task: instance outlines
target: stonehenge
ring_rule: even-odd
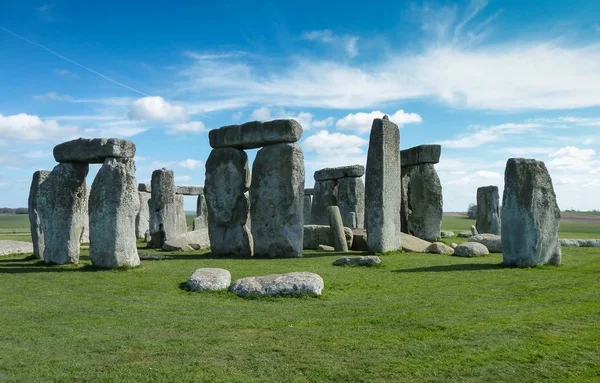
[[[38,195],[41,184],[46,180],[50,173],[50,172],[43,170],[34,172],[33,176],[28,201],[28,211],[30,223],[30,228],[33,246],[34,256],[39,259],[43,259],[44,247],[44,238],[40,216],[38,212]]]
[[[227,126],[209,131],[209,140],[212,150],[206,163],[204,194],[206,200],[209,236],[213,253],[226,255],[276,257],[301,257],[303,244],[304,206],[304,156],[297,142],[302,136],[302,126],[294,120],[275,120],[267,122],[254,121],[239,125]],[[253,165],[252,179],[248,170],[248,157],[244,150],[260,148]]]
[[[401,205],[401,217],[402,231],[406,233],[428,241],[436,241],[440,238],[441,224],[443,213],[443,200],[440,180],[433,165],[439,162],[441,151],[441,145],[421,145],[401,151],[402,176],[401,189],[402,200]]]
[[[504,264],[508,266],[528,267],[546,264],[557,265],[561,263],[561,250],[558,234],[561,215],[556,199],[551,178],[544,163],[533,159],[511,158],[507,161],[505,172],[505,182],[502,207],[501,237]]]
[[[481,234],[486,233],[500,235],[501,231],[501,224],[498,186],[487,186],[477,188],[477,203],[476,226],[477,231]]]
[[[180,236],[187,232],[187,226],[185,214],[183,206],[183,195],[176,195],[176,188],[173,171],[164,168],[156,170],[152,173],[149,226],[150,236],[149,248],[162,248],[165,242]]]

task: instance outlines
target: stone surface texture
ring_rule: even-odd
[[[314,295],[321,295],[324,287],[324,281],[319,275],[309,272],[292,272],[294,273],[278,274],[243,278],[233,283],[230,289],[231,292],[241,297],[256,296],[282,296],[291,295],[293,296],[305,294]]]
[[[146,237],[146,233],[149,232],[150,222],[150,207],[149,202],[151,198],[151,193],[143,192],[138,191],[138,195],[140,203],[140,208],[136,217],[136,238],[140,239],[144,239]]]
[[[303,204],[304,218],[304,225],[311,224],[312,219],[311,218],[312,203],[312,199],[311,195],[309,195],[305,194],[303,198],[304,198]]]
[[[427,248],[431,245],[431,242],[426,241],[414,236],[405,233],[401,233],[400,238],[401,245],[403,250],[409,252],[414,252],[421,253],[425,252]]]
[[[490,254],[486,246],[482,244],[474,242],[464,242],[456,247],[454,250],[454,256],[465,257],[475,257]]]
[[[551,178],[543,162],[530,159],[512,158],[507,161],[505,173],[505,183],[502,207],[502,239],[503,261],[506,266],[528,267],[546,264],[557,265],[561,263],[561,249],[558,237],[558,232],[561,215],[556,200]]]
[[[203,194],[203,187],[199,186],[176,186],[176,194],[178,194],[190,196],[198,196],[202,194]]]
[[[364,228],[365,192],[365,187],[361,178],[353,177],[346,177],[348,178],[343,178],[338,181],[338,191],[337,206],[339,207],[344,226],[354,228]]]
[[[150,213],[149,228],[151,239],[148,245],[151,248],[162,248],[165,241],[175,238],[187,232],[187,224],[185,214],[183,207],[183,196],[175,194],[176,189],[173,171],[164,168],[156,170],[152,173]]]
[[[94,180],[91,191],[89,203],[90,237],[90,246],[89,251],[91,263],[95,266],[105,268],[128,267],[135,267],[139,265],[140,261],[137,250],[135,221],[140,209],[140,200],[135,173],[136,169],[134,160],[125,158],[107,158]]]
[[[141,192],[151,193],[151,184],[147,183],[139,183],[138,186],[138,191]]]
[[[315,181],[314,194],[312,198],[311,215],[311,224],[320,225],[328,224],[327,207],[330,206],[337,206],[338,200],[337,180],[326,180],[324,181]]]
[[[18,254],[32,254],[34,251],[34,247],[32,243],[18,241],[4,240],[0,240],[0,256],[4,256]]]
[[[326,245],[318,245],[318,251],[329,252],[334,252],[336,251],[334,247]]]
[[[89,233],[89,199],[91,192],[91,188],[86,188],[85,200],[84,203],[86,207],[84,210],[85,214],[83,221],[84,224],[82,233],[80,239],[80,244],[84,244],[85,243],[89,244],[90,240]]]
[[[329,217],[329,223],[333,237],[334,243],[334,247],[336,251],[348,252],[348,245],[345,238],[344,227],[341,216],[339,208],[336,206],[331,206],[326,209]]]
[[[454,248],[445,244],[441,242],[434,242],[425,249],[426,254],[427,253],[434,254],[453,255],[454,253]]]
[[[499,204],[499,191],[497,186],[486,186],[477,188],[477,203],[476,226],[478,233],[482,234],[487,233],[500,235],[501,231],[500,202]]]
[[[400,151],[401,157],[401,162],[403,167],[418,165],[423,164],[434,164],[439,163],[441,152],[441,145],[421,145]]]
[[[191,231],[174,238],[167,241],[163,244],[162,250],[167,251],[181,251],[204,250],[210,248],[210,241],[208,232],[207,228]]]
[[[366,229],[356,228],[352,229],[353,239],[351,244],[350,249],[356,251],[368,251],[368,242],[367,233]]]
[[[33,252],[36,258],[43,259],[44,245],[44,239],[43,230],[41,224],[41,220],[38,209],[38,194],[40,186],[46,179],[50,173],[49,171],[41,170],[34,172],[33,176],[28,199],[28,212],[30,224],[30,228],[33,246]]]
[[[252,256],[254,252],[254,245],[248,222],[250,210],[249,198],[244,194],[248,189],[250,184],[247,154],[241,150],[233,148],[212,149],[205,166],[206,170],[204,192],[208,215],[208,226],[212,253],[216,254],[242,256]]]
[[[80,138],[57,145],[54,149],[54,157],[57,162],[75,162],[101,164],[107,158],[131,158],[135,157],[136,147],[132,141],[114,138],[96,138],[92,139]]]
[[[361,165],[348,165],[350,166],[345,166],[333,168],[327,168],[319,170],[314,172],[314,179],[317,181],[332,180],[336,180],[348,177],[362,177],[365,173],[365,167]]]
[[[254,149],[269,145],[281,143],[294,143],[300,140],[303,132],[302,126],[296,121],[292,119],[285,119],[265,122],[254,121],[246,123],[242,125],[231,125],[209,131],[209,141],[212,148],[223,148],[228,147],[240,149]]]
[[[486,246],[490,253],[502,253],[502,240],[500,236],[493,234],[486,233],[484,234],[480,234],[473,236],[469,237],[468,242],[475,242],[480,243]]]
[[[400,138],[398,126],[389,120],[375,119],[371,129],[367,159],[365,189],[365,227],[368,231],[368,244],[370,252],[375,253],[393,251],[401,248],[399,240],[401,229],[400,217],[401,187],[400,150],[399,152]]]
[[[404,232],[428,241],[437,241],[440,237],[442,217],[443,217],[443,199],[441,182],[433,164],[429,163],[402,168],[402,202],[401,211],[403,230]]]
[[[441,238],[447,238],[455,236],[455,233],[451,231],[441,231]]]
[[[188,280],[187,285],[190,290],[199,292],[208,291],[220,291],[227,290],[231,284],[231,275],[228,270],[217,268],[200,268],[193,273]]]
[[[376,256],[362,256],[358,257],[343,257],[336,260],[331,263],[335,266],[345,266],[343,265],[352,266],[373,266],[381,264],[381,259]]]
[[[478,235],[479,233],[476,227],[474,226],[476,225],[471,225],[470,229],[472,236]]]
[[[250,190],[251,210],[251,229],[254,240],[254,250],[256,255],[277,258],[302,256],[304,228],[304,189],[305,177],[304,158],[302,150],[297,143],[283,143],[266,146],[259,150],[254,161],[252,171],[252,185]]]
[[[329,225],[304,225],[303,247],[304,249],[317,250],[319,245],[334,246],[333,234]],[[348,247],[352,247],[354,237],[352,229],[344,227],[344,232]]]

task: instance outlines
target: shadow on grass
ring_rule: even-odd
[[[164,251],[149,253],[139,252],[141,261],[157,261],[180,260],[209,260],[213,259],[218,260],[225,260],[229,259],[240,260],[272,260],[295,259],[309,258],[328,257],[336,256],[340,257],[345,256],[358,256],[365,255],[368,253],[355,251],[346,253],[342,252],[321,252],[309,250],[310,251],[304,251],[302,257],[276,258],[275,257],[261,256],[256,255],[251,257],[246,256],[226,255],[217,254],[209,252],[198,254],[191,252],[168,252]]]
[[[96,267],[91,265],[84,265],[82,266],[70,264],[62,265],[53,265],[47,264],[33,256],[30,256],[20,259],[0,260],[0,274],[16,274],[39,273],[75,272],[92,272],[105,271],[109,269]],[[119,268],[111,270],[120,270]]]
[[[438,272],[461,271],[471,271],[490,270],[503,269],[508,267],[500,263],[496,264],[461,264],[445,265],[422,267],[407,269],[400,269],[394,270],[391,272],[402,273],[408,273],[431,272]]]

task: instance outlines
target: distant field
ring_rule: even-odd
[[[29,221],[28,215],[24,214],[0,214],[0,234],[9,234],[28,233],[30,232]]]

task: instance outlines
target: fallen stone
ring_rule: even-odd
[[[190,277],[187,283],[188,288],[192,291],[202,292],[205,291],[220,291],[227,290],[231,284],[231,275],[228,270],[217,268],[199,268]]]
[[[136,238],[140,239],[144,239],[150,227],[150,209],[149,202],[152,194],[145,192],[139,192],[138,190],[138,194],[140,203],[140,208],[136,217]]]
[[[140,192],[151,193],[151,184],[145,183],[139,183],[138,186],[138,191]]]
[[[345,239],[344,227],[342,221],[341,215],[338,206],[329,206],[327,209],[329,218],[329,222],[334,242],[334,247],[336,251],[348,252],[348,245]]]
[[[500,207],[498,186],[487,186],[477,188],[477,202],[476,225],[477,232],[481,234],[488,233],[500,235],[501,231],[501,226]]]
[[[365,167],[361,165],[351,165],[349,166],[345,166],[333,168],[327,168],[319,170],[314,173],[314,179],[317,181],[332,180],[336,180],[348,177],[362,177],[365,173]]]
[[[208,230],[207,228],[191,231],[170,240],[166,241],[163,245],[162,249],[165,251],[181,251],[204,250],[210,248],[210,240]]]
[[[317,250],[319,245],[323,245],[334,246],[333,234],[329,225],[304,225],[303,246],[304,249]],[[347,244],[350,249],[353,245],[353,238],[354,240],[353,230],[345,227],[344,232],[346,238]]]
[[[199,186],[177,186],[176,189],[176,194],[178,194],[190,196],[198,196],[202,194],[203,194],[203,187]]]
[[[284,143],[266,146],[259,150],[254,161],[252,170],[252,186],[250,190],[251,224],[251,230],[254,241],[254,253],[259,256],[279,258],[288,257],[301,257],[303,248],[304,203],[304,185],[305,179],[304,158],[302,150],[297,143]]]
[[[318,245],[318,251],[329,252],[334,252],[336,251],[334,247],[326,245]]]
[[[479,234],[478,231],[474,225],[471,225],[470,229],[472,237],[473,236],[475,236]]]
[[[34,247],[32,243],[18,241],[0,240],[0,256],[4,256],[18,254],[32,254],[34,251]]]
[[[441,182],[433,164],[422,164],[409,167],[402,167],[402,176],[401,211],[402,227],[404,232],[428,241],[439,241],[443,214],[443,199]]]
[[[559,242],[561,246],[566,247],[579,247],[579,241],[576,239],[560,239]]]
[[[206,201],[208,216],[208,226],[212,253],[216,254],[240,256],[252,256],[254,252],[254,243],[248,224],[250,209],[250,203],[248,198],[244,193],[248,190],[250,182],[250,176],[248,168],[248,157],[244,151],[232,148],[221,148],[212,150],[206,163],[204,194]]]
[[[308,272],[293,272],[295,273],[279,274],[253,277],[249,277],[238,280],[229,288],[231,292],[241,297],[258,296],[295,296],[304,294],[315,295],[321,295],[324,287],[324,281],[319,275]]]
[[[80,252],[80,240],[84,228],[87,208],[86,199],[87,194],[86,179],[89,168],[88,164],[78,163],[61,163],[55,167],[40,186],[38,193],[38,200],[37,205],[44,236],[44,247],[43,258],[45,263],[52,264],[78,263]]]
[[[114,138],[104,139],[106,138],[98,138],[92,139],[81,138],[74,140],[57,145],[53,151],[56,162],[78,162],[91,164],[92,163],[99,164],[103,163],[106,158],[131,158],[135,157],[136,147],[132,141]]]
[[[472,236],[473,235],[471,231],[460,231],[457,236],[460,237],[464,238],[468,238]]]
[[[367,158],[365,190],[365,227],[368,231],[369,252],[376,253],[398,250],[401,248],[399,240],[401,229],[400,217],[401,201],[401,184],[400,153],[399,149],[400,141],[400,135],[397,125],[388,120],[374,119],[371,130]]]
[[[445,244],[441,242],[434,242],[426,248],[425,252],[427,253],[434,254],[453,255],[454,253],[454,248]]]
[[[361,178],[353,177],[346,177],[348,178],[343,178],[338,181],[338,191],[337,206],[339,207],[344,226],[354,228],[364,228],[365,191],[365,187]]]
[[[443,238],[447,238],[455,236],[455,233],[451,231],[441,231],[440,235],[442,239]]]
[[[490,254],[486,246],[482,244],[474,242],[464,242],[456,247],[454,250],[454,256],[465,257],[475,257]]]
[[[103,268],[132,267],[139,266],[140,262],[137,250],[136,237],[136,218],[140,209],[140,200],[135,173],[136,169],[134,160],[126,158],[107,158],[94,179],[89,200],[90,244],[89,252],[91,262],[94,266]]]
[[[421,253],[425,252],[427,248],[432,244],[429,242],[402,232],[399,237],[400,237],[400,242],[404,251]]]
[[[335,266],[345,266],[343,265],[352,266],[373,266],[381,264],[381,259],[377,256],[361,256],[357,257],[343,257],[336,260],[332,263]]]
[[[453,249],[457,249],[455,248],[459,245],[458,244],[453,242],[453,243],[450,244],[450,247]]]
[[[154,254],[142,253],[138,253],[140,260],[168,260],[175,259],[171,256],[169,256]]]
[[[441,145],[422,145],[403,150],[400,151],[401,159],[402,166],[405,167],[423,164],[434,164],[439,163],[441,152]]]
[[[490,253],[502,253],[502,240],[499,235],[484,233],[486,234],[480,234],[473,236],[469,237],[468,242],[475,242],[480,243],[486,246]]]
[[[242,125],[231,125],[209,131],[209,141],[212,148],[223,148],[228,147],[240,149],[254,149],[269,145],[281,143],[294,143],[300,140],[303,132],[302,126],[296,121],[292,119],[283,119],[264,122],[255,121],[246,123]]]
[[[314,194],[312,199],[311,214],[311,224],[324,225],[328,224],[327,207],[330,206],[337,206],[338,202],[337,195],[337,181],[333,180],[327,180],[323,181],[315,181]]]
[[[358,228],[354,228],[356,229],[352,229],[353,238],[352,243],[350,249],[357,251],[368,251],[368,242],[367,233],[366,229]]]
[[[528,267],[546,264],[557,265],[561,263],[561,249],[558,237],[558,232],[561,214],[557,204],[551,178],[543,162],[530,159],[512,158],[507,161],[505,173],[505,183],[502,207],[502,239],[503,261],[506,266]]]
[[[578,239],[579,247],[600,247],[600,239]]]
[[[28,199],[28,212],[30,224],[30,229],[33,246],[33,252],[36,258],[43,259],[44,245],[44,239],[43,230],[41,224],[41,219],[38,210],[38,194],[40,186],[46,179],[50,173],[49,171],[42,170],[34,172],[33,176]]]

